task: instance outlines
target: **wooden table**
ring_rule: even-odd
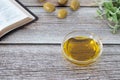
[[[109,27],[102,21],[96,18],[95,19],[96,14],[96,10],[97,8],[95,2],[95,0],[80,0],[81,4],[81,8],[77,11],[74,12],[69,9],[69,4],[67,4],[65,8],[67,9],[69,13],[67,18],[65,19],[57,19],[56,16],[57,10],[64,7],[58,7],[54,13],[47,13],[43,10],[42,5],[42,3],[40,3],[36,0],[20,0],[21,4],[22,3],[35,14],[39,17],[39,20],[29,25],[16,30],[10,33],[3,38],[0,42],[0,80],[120,80],[120,32],[119,30],[117,34],[112,34]],[[99,61],[93,65],[86,67],[81,67],[73,64],[67,61],[63,58],[60,45],[62,41],[64,36],[69,32],[74,30],[87,30],[96,34],[100,36],[104,45],[104,48],[103,53]],[[48,0],[46,1],[52,2],[57,6],[58,6],[57,1],[55,0]]]

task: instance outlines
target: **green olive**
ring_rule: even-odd
[[[52,3],[48,2],[46,2],[43,6],[43,7],[47,12],[51,12],[55,11],[55,7]]]
[[[78,10],[80,6],[80,2],[77,0],[71,0],[70,7],[71,9],[75,11],[76,10]]]
[[[57,17],[61,19],[65,18],[66,17],[68,13],[66,9],[60,9],[58,12]]]
[[[65,5],[66,4],[68,0],[58,0],[58,3],[61,5]]]
[[[39,0],[39,2],[44,2],[46,0]]]

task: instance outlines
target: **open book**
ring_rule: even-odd
[[[23,4],[22,6],[21,3],[15,0],[0,0],[0,37],[1,37],[10,31],[14,29],[24,25],[31,22],[36,20],[37,18],[37,16],[36,18],[34,14],[33,14],[24,7],[23,8]]]

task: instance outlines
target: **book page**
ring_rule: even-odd
[[[13,24],[24,19],[28,17],[26,14],[17,7],[9,0],[0,0],[0,30],[4,29],[4,28]]]

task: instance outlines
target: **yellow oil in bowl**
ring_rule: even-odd
[[[65,57],[66,58],[70,61],[76,64],[81,65],[87,65],[91,63],[96,61],[97,58],[101,55],[102,47],[101,42],[98,41],[93,38],[88,37],[84,36],[74,36],[76,37],[71,37],[64,41],[62,45],[63,50],[63,54]]]

